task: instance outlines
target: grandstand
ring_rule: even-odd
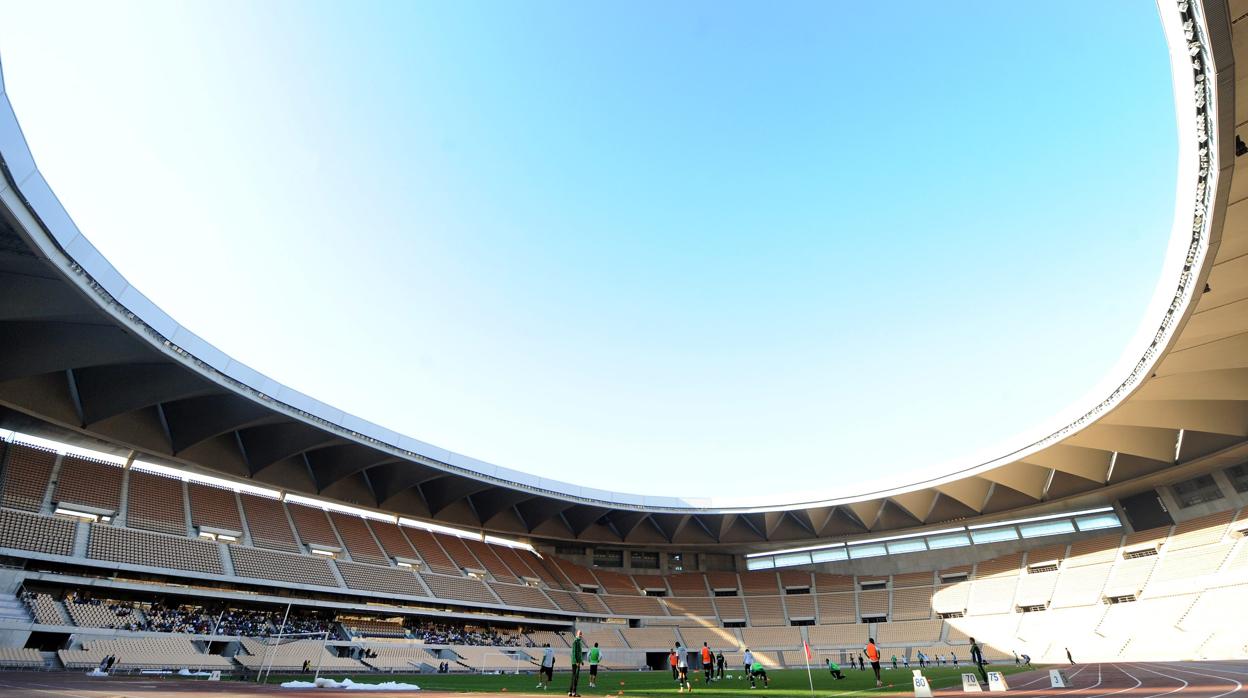
[[[805,644],[820,658],[852,656],[873,636],[887,655],[967,655],[972,635],[995,661],[1025,652],[1038,662],[1061,662],[1070,646],[1086,661],[1245,659],[1248,654],[1248,624],[1225,622],[1248,594],[1248,296],[1248,208],[1231,176],[1237,161],[1229,125],[1248,121],[1234,97],[1232,30],[1226,5],[1162,4],[1183,126],[1180,202],[1179,268],[1154,341],[1111,395],[1064,428],[1001,459],[886,491],[758,508],[595,492],[482,464],[389,432],[299,394],[231,360],[137,296],[59,211],[19,137],[0,139],[7,179],[0,190],[0,284],[0,357],[0,554],[6,558],[0,597],[16,615],[4,620],[0,666],[83,670],[116,656],[118,670],[298,671],[308,664],[337,672],[531,671],[543,644],[565,650],[575,629],[603,649],[606,666],[628,670],[659,666],[673,645],[708,646],[738,666],[747,647],[768,668],[805,666]],[[0,110],[2,134],[18,133],[11,111]],[[1216,82],[1221,93],[1191,92]]]

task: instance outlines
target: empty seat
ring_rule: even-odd
[[[11,548],[67,556],[73,553],[76,526],[74,522],[62,519],[15,511],[0,510],[0,545]]]
[[[53,451],[17,443],[7,444],[3,474],[3,482],[0,488],[0,502],[3,506],[33,512],[39,511],[41,507],[50,482],[51,473],[57,456]]]
[[[168,568],[213,574],[223,574],[218,544],[198,540],[118,528],[100,524],[91,524],[87,555],[93,559],[147,566]]]
[[[162,475],[131,469],[129,473],[126,526],[179,536],[187,536],[185,499],[182,480]]]
[[[328,560],[308,555],[288,554],[243,546],[233,545],[229,549],[235,572],[238,576],[294,583],[334,587],[340,586],[330,569]]]
[[[229,489],[192,481],[187,481],[187,488],[190,505],[192,526],[205,526],[225,530],[243,532],[243,527],[234,491]]]
[[[240,492],[239,496],[253,545],[266,548],[296,552],[301,550],[294,536],[291,525],[282,502],[278,500],[253,494]]]
[[[343,579],[349,588],[363,590],[412,596],[428,596],[428,593],[415,573],[410,568],[395,568],[336,560],[332,563],[337,567]]]
[[[62,459],[56,482],[53,501],[63,505],[82,505],[114,512],[120,510],[122,481],[125,471],[118,465],[65,454]]]

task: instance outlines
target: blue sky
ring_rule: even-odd
[[[862,481],[969,462],[1076,402],[1119,358],[1157,282],[1173,213],[1176,143],[1167,51],[1152,3],[672,3],[474,2],[1,3],[0,54],[11,99],[41,168],[81,228],[126,276],[179,321],[232,355],[288,385],[392,429],[482,459],[585,485],[651,494],[732,496],[817,490],[851,494]]]

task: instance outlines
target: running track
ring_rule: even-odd
[[[1009,676],[1010,696],[1029,697],[1108,698],[1112,696],[1123,698],[1248,698],[1248,661],[1219,662],[1111,663],[1082,665],[1066,668],[1071,687],[1051,690],[1047,671],[1040,670]],[[367,692],[326,690],[293,690],[235,682],[215,684],[182,680],[163,681],[139,678],[91,679],[79,673],[46,673],[0,672],[0,698],[156,698],[160,696],[195,696],[205,698],[242,698],[252,696],[284,696],[290,698],[306,698],[329,695],[447,698],[466,694],[424,692]],[[819,694],[831,698],[842,695],[868,696],[872,691],[841,692],[832,691]],[[964,695],[959,688],[935,691],[937,696],[947,697]],[[514,698],[523,698],[522,694],[510,693]]]

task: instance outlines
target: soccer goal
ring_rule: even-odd
[[[327,647],[330,631],[328,630],[317,632],[285,633],[263,638],[250,638],[252,645],[247,648],[254,656],[258,648],[261,660],[255,681],[260,682],[270,676],[274,669],[280,671],[297,671],[314,670],[313,680],[319,677],[322,661],[328,652]]]
[[[482,662],[478,673],[485,674],[520,674],[523,669],[529,668],[529,664],[513,651],[487,651],[482,654]]]

